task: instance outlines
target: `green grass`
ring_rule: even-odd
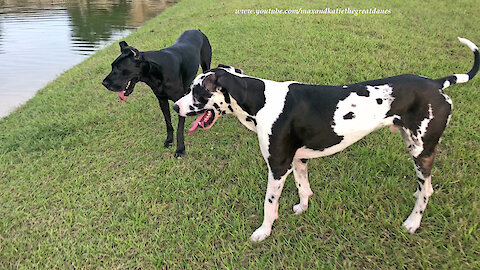
[[[261,243],[250,243],[248,237],[262,222],[267,169],[260,152],[256,136],[229,115],[219,120],[212,129],[186,136],[187,157],[179,160],[173,158],[174,149],[163,149],[166,133],[163,117],[153,94],[145,85],[139,84],[126,104],[101,86],[101,81],[109,72],[109,65],[119,54],[118,44],[113,44],[60,76],[14,113],[0,120],[0,268],[80,268],[84,269],[167,268],[342,268],[463,268],[478,269],[480,265],[480,183],[479,179],[480,139],[478,120],[480,116],[480,79],[446,89],[455,106],[453,118],[445,133],[433,172],[434,194],[431,198],[420,228],[415,235],[409,235],[401,225],[414,205],[415,176],[412,163],[398,135],[382,129],[337,155],[313,160],[309,164],[310,182],[314,193],[308,211],[298,217],[293,215],[292,207],[299,199],[291,175],[287,180],[280,203],[279,216],[271,236]],[[213,66],[221,63],[240,67],[249,75],[276,80],[294,80],[309,83],[342,84],[404,73],[413,73],[435,78],[468,71],[472,64],[472,52],[455,38],[461,36],[480,44],[478,25],[479,6],[476,0],[442,2],[388,1],[378,4],[373,1],[312,2],[288,0],[273,4],[268,1],[212,1],[186,0],[170,8],[127,38],[127,42],[141,50],[159,49],[170,45],[185,30],[199,28],[208,36],[213,48]],[[321,9],[326,8],[389,8],[391,15],[235,15],[233,10],[248,8],[310,8]]]

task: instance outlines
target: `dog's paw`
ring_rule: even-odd
[[[405,221],[403,224],[403,225],[407,230],[408,233],[412,234],[416,233],[414,232],[419,228],[421,220],[421,217],[417,217],[417,215],[413,214],[411,214]]]
[[[305,211],[307,210],[308,206],[309,205],[304,205],[298,204],[293,206],[293,210],[295,215],[299,215]]]
[[[178,150],[178,148],[174,155],[175,158],[182,158],[184,157],[186,153],[184,149]]]
[[[251,235],[250,240],[253,242],[258,242],[262,241],[267,237],[269,236],[271,232],[271,227],[270,229],[266,228],[263,226],[261,226]]]
[[[168,148],[172,146],[173,140],[174,139],[169,139],[167,138],[164,143],[164,148]]]

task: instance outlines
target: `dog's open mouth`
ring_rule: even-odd
[[[193,134],[196,130],[199,126],[200,127],[205,130],[211,128],[216,120],[216,115],[214,110],[209,109],[197,117],[197,118],[192,124],[192,126],[188,131],[189,134]]]
[[[118,95],[120,99],[121,100],[125,102],[126,102],[126,96],[130,95],[132,92],[135,85],[135,82],[133,80],[129,80],[131,81],[128,81],[126,87],[125,86],[124,90],[117,92]]]

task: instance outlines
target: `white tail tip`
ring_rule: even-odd
[[[464,44],[468,46],[472,51],[478,50],[478,48],[474,43],[469,40],[464,38],[458,37],[459,41]]]
[[[454,74],[454,75],[456,78],[456,83],[464,83],[468,81],[469,81],[469,75],[467,74]]]

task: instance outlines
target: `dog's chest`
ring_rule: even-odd
[[[277,121],[279,117],[282,113],[284,109],[286,97],[289,90],[288,85],[292,82],[279,82],[264,80],[265,86],[265,104],[263,108],[259,110],[256,116],[257,126],[256,128],[259,139],[260,145],[261,150],[264,156],[268,156],[268,149],[270,144],[269,137],[272,133],[273,124]]]

